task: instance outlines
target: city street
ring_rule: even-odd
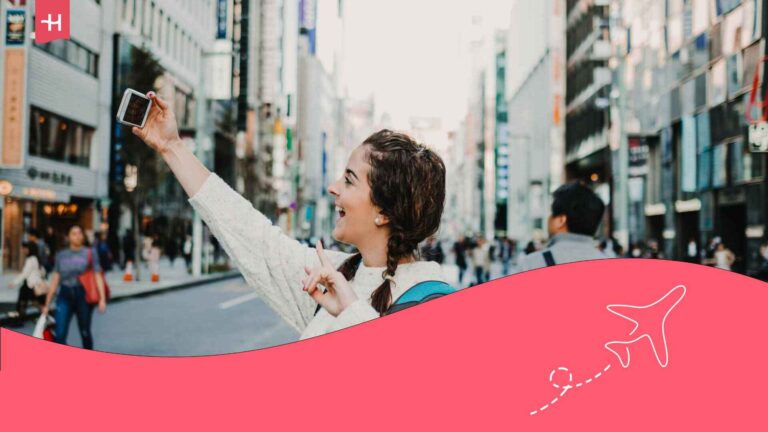
[[[124,301],[111,305],[105,315],[94,312],[93,330],[96,350],[127,354],[165,356],[194,356],[239,352],[279,345],[298,340],[298,334],[286,324],[247,287],[242,279],[234,279],[173,292]],[[68,336],[69,345],[80,346],[80,339],[74,318]],[[28,322],[23,328],[12,329],[29,335],[33,333],[34,322]]]

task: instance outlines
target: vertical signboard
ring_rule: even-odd
[[[316,27],[317,5],[317,0],[300,0],[300,34],[307,36],[309,43],[309,50],[310,54],[316,54]]]
[[[23,46],[25,42],[26,14],[24,9],[20,9],[8,8],[6,15],[6,35],[5,42],[6,46]]]
[[[228,27],[228,0],[217,0],[216,19],[217,17],[216,39],[221,40],[227,39]]]
[[[3,88],[3,117],[2,140],[2,151],[0,155],[0,167],[21,167],[23,163],[22,143],[24,128],[23,124],[24,116],[25,62],[25,49],[6,49],[5,54],[5,64]]]

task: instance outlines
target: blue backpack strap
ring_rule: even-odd
[[[388,315],[426,302],[455,292],[456,290],[450,285],[441,281],[430,280],[419,283],[410,288],[397,299],[383,315]]]

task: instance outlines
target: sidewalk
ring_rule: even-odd
[[[146,266],[142,267],[141,275],[142,281],[123,282],[123,271],[116,267],[105,275],[111,290],[111,302],[132,298],[146,296],[177,289],[186,288],[226,279],[238,277],[240,273],[235,270],[226,272],[203,275],[199,277],[194,277],[188,274],[183,259],[177,259],[173,264],[164,256],[160,263],[160,281],[155,283],[149,281],[150,274]],[[16,277],[17,273],[0,274],[0,324],[8,318],[7,312],[14,310],[18,295],[18,288],[9,290],[8,285]],[[29,308],[30,317],[37,316],[38,312],[37,308]]]

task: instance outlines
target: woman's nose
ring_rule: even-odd
[[[336,184],[338,182],[334,182],[329,185],[327,189],[328,193],[334,196],[338,196],[338,192]]]

